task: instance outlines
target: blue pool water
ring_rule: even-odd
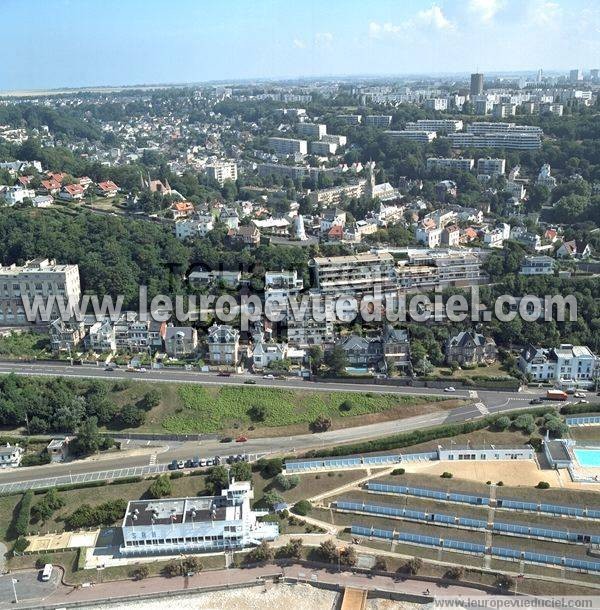
[[[582,467],[600,467],[600,449],[579,449],[575,448],[574,451],[577,460]]]

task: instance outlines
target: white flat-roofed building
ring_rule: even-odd
[[[477,161],[477,174],[483,174],[492,176],[505,175],[506,162],[504,158],[492,158],[489,157],[485,158],[479,158]]]
[[[336,115],[336,119],[343,121],[347,125],[353,125],[355,126],[361,124],[362,120],[362,116],[358,114],[346,114],[344,115]]]
[[[273,314],[277,314],[284,320],[287,316],[289,303],[289,299],[297,297],[304,287],[304,282],[302,278],[298,278],[297,270],[285,271],[283,270],[278,272],[266,272],[264,292],[265,300],[265,309],[267,309]]]
[[[238,177],[238,170],[236,161],[220,160],[206,165],[205,168],[208,177],[218,182],[221,187],[227,181],[235,182]]]
[[[525,373],[530,376],[533,381],[553,381],[565,385],[571,384],[583,387],[591,387],[598,373],[599,359],[587,346],[576,346],[569,344],[562,344],[557,348],[543,348],[530,345],[521,352],[518,361],[519,368]]]
[[[451,444],[447,446],[438,445],[438,459],[441,461],[465,461],[474,460],[489,461],[512,460],[523,460],[535,458],[535,451],[533,447],[529,445],[525,445],[520,447],[495,445],[491,444],[481,445],[461,445]]]
[[[311,123],[305,122],[296,124],[296,130],[299,135],[304,137],[317,139],[321,139],[327,132],[327,126],[324,124]]]
[[[395,259],[390,253],[377,253],[363,252],[355,255],[327,257],[315,257],[310,263],[314,276],[316,288],[324,294],[330,295],[334,294],[341,295],[371,292],[376,288],[381,289],[382,293],[395,287]]]
[[[241,282],[241,271],[215,270],[211,270],[199,268],[190,272],[187,279],[189,284],[193,287],[205,287],[217,282],[222,282],[224,286],[231,288],[237,287]]]
[[[303,348],[313,345],[331,345],[335,341],[334,328],[335,310],[331,299],[325,299],[323,294],[317,291],[308,292],[308,301],[306,307],[302,307],[299,299],[288,311],[287,328],[288,345]],[[290,301],[295,301],[293,296]]]
[[[258,545],[264,540],[273,541],[279,536],[278,524],[258,521],[269,511],[259,511],[251,509],[251,501],[254,496],[250,481],[234,482],[218,496],[129,501],[121,528],[124,542],[119,551],[125,555],[155,555],[164,554],[173,555],[185,553],[235,550]]]
[[[413,130],[434,131],[441,134],[453,133],[463,129],[463,124],[462,120],[446,119],[420,119],[413,122],[407,122],[406,126],[406,130]]]
[[[320,141],[310,141],[308,147],[311,154],[319,156],[326,156],[335,154],[337,151],[338,145],[332,142],[327,142],[322,140]]]
[[[538,133],[517,131],[481,133],[462,132],[447,134],[453,148],[500,148],[520,150],[535,150],[541,148],[541,137]]]
[[[338,147],[344,147],[347,143],[347,137],[342,135],[332,134],[325,134],[321,137],[321,141],[326,142],[337,144]]]
[[[447,111],[449,103],[447,98],[429,98],[424,101],[424,108],[435,111]]]
[[[526,256],[521,265],[520,273],[523,275],[551,275],[554,273],[555,259],[548,256]]]
[[[190,218],[185,218],[175,221],[174,226],[174,231],[177,238],[181,240],[197,237],[205,237],[207,233],[214,229],[214,218],[210,215],[197,215]]]
[[[387,130],[383,132],[386,136],[395,139],[405,139],[421,143],[430,143],[435,139],[437,135],[435,131],[423,130],[410,130]]]
[[[515,123],[499,122],[474,122],[467,126],[466,132],[470,133],[477,134],[504,133],[513,132],[538,134],[540,136],[544,134],[541,128],[537,126],[523,125],[516,125]]]
[[[43,299],[45,304],[47,299],[55,297],[64,300],[65,311],[69,311],[69,303],[78,305],[81,294],[78,265],[57,264],[55,260],[40,258],[27,261],[23,266],[12,265],[8,266],[0,265],[0,326],[8,326],[43,323],[48,324],[60,314],[56,305],[48,308],[49,320],[43,319],[39,311],[36,320],[27,320],[23,304],[23,297],[28,298],[31,304],[36,297]]]
[[[443,229],[436,226],[425,226],[421,225],[416,227],[415,232],[415,240],[429,248],[434,248],[441,245],[441,238]]]
[[[0,469],[9,468],[15,468],[19,466],[24,452],[23,448],[17,444],[15,445],[11,445],[7,443],[5,446],[0,447]]]
[[[297,153],[306,155],[308,151],[307,146],[307,141],[305,140],[291,138],[269,137],[268,140],[268,148],[274,150],[276,154],[285,155],[292,155]]]
[[[461,157],[455,158],[431,157],[427,159],[427,170],[439,170],[462,171],[469,171],[473,169],[474,165],[474,159]]]
[[[555,177],[551,175],[551,168],[549,164],[544,164],[541,168],[536,180],[536,184],[544,186],[551,190],[556,187],[557,181]]]
[[[377,127],[389,127],[392,121],[392,115],[366,115],[364,121],[365,125]]]

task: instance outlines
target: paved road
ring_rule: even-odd
[[[329,431],[324,433],[251,439],[245,443],[221,443],[213,439],[200,442],[172,443],[158,450],[155,455],[121,455],[96,461],[87,460],[64,464],[53,464],[0,472],[0,494],[30,487],[42,487],[86,480],[117,478],[164,471],[166,465],[174,459],[245,453],[278,453],[289,454],[360,441],[447,423],[465,421],[482,417],[489,413],[497,413],[528,407],[533,393],[514,393],[487,391],[458,391],[449,395],[436,389],[395,387],[341,383],[319,383],[297,380],[267,380],[259,378],[256,385],[297,389],[305,391],[336,391],[375,392],[463,398],[472,398],[474,403],[454,409],[397,420]],[[0,374],[10,372],[23,375],[53,375],[117,379],[137,379],[149,381],[226,385],[242,385],[244,377],[224,377],[188,371],[156,370],[143,373],[109,372],[99,367],[71,367],[67,365],[0,363]]]

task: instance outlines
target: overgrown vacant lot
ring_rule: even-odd
[[[303,392],[274,388],[258,388],[235,387],[207,388],[199,386],[182,386],[177,390],[181,405],[179,412],[166,416],[163,422],[163,428],[176,433],[211,433],[234,427],[246,427],[250,425],[268,428],[293,426],[300,424],[308,425],[320,414],[333,418],[348,418],[373,414],[404,408],[410,410],[406,415],[414,415],[410,407],[432,404],[437,399],[390,394],[342,392]],[[434,410],[448,406],[451,401],[440,401]]]

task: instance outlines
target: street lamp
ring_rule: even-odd
[[[12,578],[11,576],[11,581],[13,590],[14,598],[14,603],[17,604],[19,603],[16,590],[16,586],[14,585],[19,582],[18,579]]]

